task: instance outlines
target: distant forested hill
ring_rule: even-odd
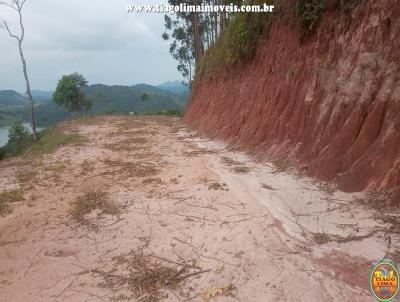
[[[51,101],[53,96],[53,91],[46,91],[36,90],[32,90],[31,93],[34,100],[34,101],[38,102],[42,102]]]
[[[181,83],[183,82],[180,81],[168,81],[166,82],[156,86],[158,88],[170,91],[176,93],[181,93],[186,92],[188,91],[188,87]]]
[[[142,113],[155,113],[161,110],[172,109],[183,110],[186,104],[188,93],[188,89],[176,92],[150,85],[144,84],[139,84],[131,86],[120,86],[118,85],[110,86],[99,84],[91,85],[86,88],[86,95],[93,103],[92,109],[87,113],[91,114],[114,113],[127,113],[131,112]],[[40,91],[34,91],[33,96],[36,103],[36,117],[38,126],[47,126],[72,117],[78,114],[72,114],[63,108],[55,105],[52,101],[52,92]],[[17,118],[21,119],[24,121],[29,121],[29,117],[27,109],[27,100],[21,95],[14,91],[0,91],[0,125],[7,125]],[[144,93],[147,98],[142,98]]]
[[[10,106],[12,107],[25,106],[29,103],[28,102],[26,98],[15,91],[11,90],[3,90],[1,91],[0,92],[0,106]]]

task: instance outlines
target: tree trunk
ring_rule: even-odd
[[[217,39],[218,35],[218,13],[214,13],[214,36],[215,40]],[[215,0],[214,5],[218,4],[216,0]]]
[[[193,18],[194,38],[194,48],[195,58],[196,64],[200,62],[201,56],[201,41],[199,25],[199,20],[197,12],[194,12]],[[197,5],[197,0],[194,0],[194,5]]]
[[[225,27],[225,21],[226,17],[225,15],[225,11],[222,11],[221,9],[220,14],[220,33],[222,33]],[[220,5],[224,5],[225,1],[224,0],[220,0],[219,3]]]
[[[34,107],[33,98],[31,93],[30,84],[27,72],[26,62],[24,56],[22,48],[22,41],[19,41],[19,52],[23,68],[23,72],[26,85],[26,93],[28,97],[29,103],[29,107],[31,119],[32,135],[34,143],[35,142],[37,142],[37,134],[35,120]]]

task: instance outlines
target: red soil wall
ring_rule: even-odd
[[[287,16],[275,21],[251,61],[227,73],[222,71],[215,80],[196,79],[185,117],[187,123],[206,133],[235,142],[251,150],[262,153],[273,159],[285,157],[291,159],[310,175],[326,181],[336,181],[344,191],[362,191],[374,185],[386,190],[393,190],[397,199],[400,194],[400,1],[392,0],[379,1],[366,0],[353,10],[350,16],[331,10],[325,14],[316,34],[301,41],[299,29],[292,17]]]

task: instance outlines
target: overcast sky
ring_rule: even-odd
[[[27,0],[23,11],[25,20],[26,34],[24,48],[32,89],[37,90],[54,90],[58,80],[62,75],[77,71],[81,73],[92,83],[131,85],[137,83],[158,84],[165,81],[180,79],[180,75],[176,70],[176,63],[170,56],[168,43],[162,40],[161,35],[164,30],[163,14],[127,14],[126,9],[126,4],[137,4],[166,3],[166,0],[148,0],[144,1],[132,0],[69,0],[65,1],[55,0]],[[25,90],[20,61],[18,54],[16,41],[9,38],[4,30],[0,28],[0,89],[13,89],[21,92]],[[17,17],[16,12],[0,6],[0,18],[8,21],[13,28],[17,29],[16,23]]]

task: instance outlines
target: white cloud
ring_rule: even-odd
[[[84,74],[90,82],[102,82],[108,84],[131,84],[140,82],[157,83],[168,80],[179,78],[176,68],[176,64],[170,56],[168,50],[168,44],[162,40],[160,36],[164,30],[163,23],[163,16],[159,14],[142,14],[138,15],[126,13],[126,1],[120,0],[73,0],[65,1],[43,0],[27,0],[24,10],[24,19],[26,27],[26,39],[24,43],[24,48],[33,89],[53,89],[61,75],[68,72],[78,71]],[[8,37],[5,31],[0,30],[0,89],[16,89],[20,91],[24,89],[16,43]],[[13,29],[17,28],[15,12],[0,6],[0,18],[8,20]],[[167,0],[160,1],[152,0],[144,3],[161,3]]]

